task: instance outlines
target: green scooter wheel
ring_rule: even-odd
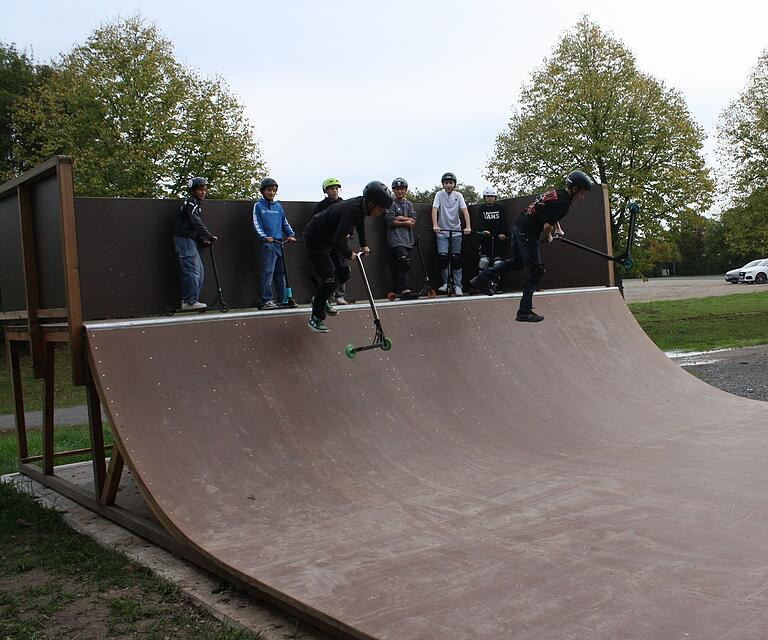
[[[356,353],[352,344],[348,344],[345,349],[345,352],[348,358],[354,358]]]
[[[389,351],[392,347],[392,341],[388,338],[385,337],[382,343],[381,349],[384,351]]]
[[[634,265],[634,261],[630,258],[626,258],[622,263],[622,265],[626,270],[630,270],[632,269]]]

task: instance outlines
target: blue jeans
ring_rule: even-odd
[[[260,283],[261,299],[261,304],[276,297],[277,303],[284,303],[286,299],[285,272],[282,257],[282,253],[283,247],[277,243],[264,242],[261,247]],[[273,293],[273,283],[274,285],[274,296]]]
[[[514,271],[524,269],[524,278],[522,296],[518,313],[527,314],[532,311],[532,299],[537,285],[545,273],[545,269],[540,256],[538,237],[531,236],[520,231],[513,225],[511,239],[512,257],[485,270],[478,277],[486,281],[491,280],[497,283],[508,269]]]
[[[439,254],[444,254],[448,255],[448,260],[452,260],[452,256],[459,256],[453,258],[455,263],[461,264],[462,236],[462,230],[457,230],[451,234],[447,231],[441,231],[436,234],[437,248]],[[453,286],[462,287],[462,267],[454,265],[453,272]],[[446,261],[446,266],[441,268],[443,284],[448,284],[449,271]]]
[[[204,279],[204,270],[198,247],[196,240],[191,238],[174,236],[173,240],[175,251],[178,257],[181,269],[182,281],[182,299],[184,303],[193,304],[199,300],[200,293]]]

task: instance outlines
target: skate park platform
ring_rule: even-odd
[[[519,295],[380,304],[381,319],[394,347],[344,357],[346,343],[365,344],[372,336],[369,308],[355,305],[329,320],[332,334],[313,334],[306,326],[306,311],[227,314],[85,324],[90,365],[122,454],[154,515],[180,542],[190,545],[220,570],[344,638],[757,638],[768,633],[766,455],[768,451],[765,404],[738,398],[709,387],[670,362],[643,334],[614,288],[588,288],[537,293],[534,305],[547,320],[536,325],[513,322]]]

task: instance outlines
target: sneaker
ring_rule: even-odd
[[[310,329],[316,332],[326,333],[330,332],[330,330],[322,319],[318,318],[314,316],[311,316],[308,322]]]
[[[277,304],[272,300],[267,300],[261,305],[260,309],[263,310],[274,310],[279,308]]]
[[[325,308],[327,314],[333,316],[338,315],[339,312],[337,308],[334,306],[327,299]],[[310,302],[310,306],[314,306],[314,295]]]
[[[202,302],[198,301],[197,302],[191,303],[182,302],[181,307],[181,311],[192,310],[198,310],[207,309],[207,304]]]
[[[438,289],[438,293],[446,294],[448,291],[448,287],[447,283],[443,283]]]
[[[532,311],[527,313],[522,313],[518,311],[516,317],[516,321],[523,322],[539,322],[544,320],[543,316],[539,315]]]
[[[336,296],[335,299],[335,303],[338,305],[346,305],[349,303],[348,302],[343,295],[341,296]]]
[[[454,289],[454,295],[457,296],[463,296],[464,294],[462,288],[459,286],[455,286]]]
[[[487,295],[494,295],[495,291],[494,283],[493,282],[477,276],[470,280],[470,287],[474,290],[479,291]]]

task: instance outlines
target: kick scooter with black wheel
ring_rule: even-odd
[[[367,276],[363,263],[364,252],[355,252],[356,258],[365,287],[372,313],[375,330],[373,341],[368,345],[356,347],[351,344],[347,345],[345,350],[346,356],[353,359],[357,352],[379,348],[386,352],[392,348],[392,341],[385,335],[379,316]]]
[[[281,246],[281,257],[285,281],[286,297],[285,305],[290,308],[296,308],[298,304],[293,297],[292,290],[290,286],[285,255],[285,246],[289,241],[289,239],[285,239],[281,240],[275,240],[273,241]]]
[[[215,308],[222,312],[226,312],[229,310],[229,306],[224,299],[219,277],[214,249],[214,243],[210,243],[209,247],[211,259],[217,291],[217,294],[215,300],[210,307]]]

